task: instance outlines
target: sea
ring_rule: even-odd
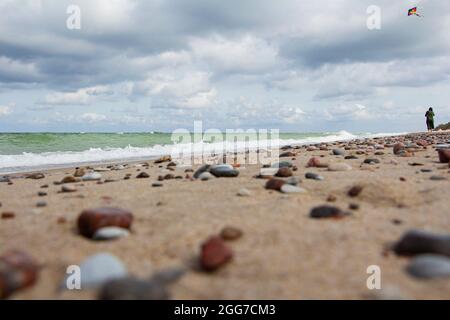
[[[178,137],[174,137],[172,133],[152,132],[130,133],[123,132],[113,133],[0,133],[0,174],[23,172],[56,168],[72,167],[78,165],[120,162],[145,159],[150,160],[165,155],[169,155],[180,148],[192,150],[193,154],[221,150],[228,152],[236,152],[261,148],[267,146],[299,145],[338,141],[345,141],[359,138],[378,137],[406,134],[407,133],[353,133],[345,131],[337,132],[297,133],[280,133],[276,136],[270,134],[266,135],[258,134],[250,136],[244,133],[234,135],[231,142],[228,136],[223,135],[222,140],[213,134],[189,134],[182,139]]]

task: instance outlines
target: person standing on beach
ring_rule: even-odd
[[[426,122],[428,131],[430,131],[434,130],[434,117],[435,115],[433,109],[430,107],[428,111],[427,111],[425,115],[426,119]]]

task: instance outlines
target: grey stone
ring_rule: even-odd
[[[306,179],[319,180],[319,181],[324,180],[324,177],[316,173],[309,172],[305,174],[305,177]]]
[[[344,156],[345,154],[345,150],[341,149],[333,149],[332,151],[333,155],[335,155]]]
[[[450,277],[450,259],[446,257],[438,255],[422,255],[415,257],[407,267],[406,269],[409,274],[415,277],[424,279],[439,278]]]
[[[215,178],[215,176],[214,176],[209,172],[202,172],[198,177],[201,181],[205,181],[210,180]]]
[[[196,179],[198,179],[200,175],[204,172],[209,172],[211,166],[209,165],[205,165],[201,166],[199,169],[198,168],[195,172],[193,176]]]
[[[99,229],[98,229],[93,236],[94,241],[95,240],[109,240],[116,239],[128,236],[129,235],[129,231],[125,229],[117,227],[104,227]]]
[[[289,184],[285,183],[287,184],[282,185],[280,191],[283,193],[288,193],[286,194],[293,193],[306,193],[306,190],[302,188]]]
[[[352,170],[352,167],[349,165],[345,163],[331,163],[330,165],[329,163],[328,170],[331,171],[348,171]]]
[[[85,174],[82,178],[83,181],[96,181],[101,179],[102,177],[102,175],[100,173],[96,172],[92,172]]]
[[[127,272],[126,268],[119,259],[112,255],[108,253],[99,253],[89,257],[81,263],[80,267],[81,275],[81,288],[93,288],[97,287],[101,285],[107,281],[114,279],[122,278],[127,276]]]
[[[225,165],[215,165],[210,168],[210,173],[216,177],[236,177],[239,175],[239,171],[235,169],[230,165],[223,164]]]

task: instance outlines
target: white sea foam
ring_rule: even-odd
[[[78,152],[73,151],[34,153],[25,153],[13,155],[0,155],[0,173],[7,173],[24,171],[41,168],[60,167],[68,166],[78,164],[121,161],[144,159],[149,159],[163,155],[182,153],[185,157],[191,154],[208,154],[226,152],[236,152],[246,150],[254,150],[268,146],[298,145],[350,140],[358,138],[392,136],[400,133],[390,133],[355,135],[345,131],[342,131],[318,137],[307,137],[300,139],[284,139],[265,141],[239,141],[235,143],[230,142],[220,143],[210,143],[200,142],[188,144],[162,145],[154,145],[150,147],[138,147],[128,146],[124,148],[91,148],[87,150]]]

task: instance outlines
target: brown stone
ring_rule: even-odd
[[[163,156],[153,162],[155,163],[156,164],[157,164],[165,162],[170,162],[172,161],[171,156]]]
[[[405,145],[402,143],[398,143],[393,146],[393,153],[397,155],[401,153],[401,152],[405,150]]]
[[[362,186],[356,185],[357,186],[353,186],[348,192],[348,196],[352,197],[356,197],[362,192],[363,188]]]
[[[320,159],[316,157],[312,157],[308,162],[306,166],[309,167],[319,167],[320,165]]]
[[[310,213],[310,217],[313,218],[318,219],[329,218],[340,219],[344,217],[349,215],[349,213],[347,212],[342,211],[339,207],[328,206],[324,205],[326,206],[321,206],[313,208]]]
[[[439,159],[441,163],[449,163],[450,161],[450,149],[438,149]]]
[[[292,152],[288,151],[286,152],[284,152],[279,155],[280,158],[287,157],[294,157],[296,154]]]
[[[74,177],[80,177],[84,176],[86,172],[85,172],[84,168],[78,168],[75,170]]]
[[[221,238],[225,240],[235,240],[241,237],[243,233],[240,229],[234,227],[228,226],[224,228],[223,228],[220,234]]]
[[[337,198],[335,195],[331,194],[327,197],[327,201],[330,202],[334,202],[338,199]]]
[[[5,299],[15,292],[34,285],[38,277],[39,266],[32,257],[25,253],[20,251],[13,250],[7,252],[0,257],[0,299]]]
[[[1,214],[1,218],[4,219],[13,219],[15,217],[15,213],[13,212],[4,212]]]
[[[282,186],[285,184],[285,181],[284,181],[280,179],[276,179],[272,178],[266,182],[265,188],[269,190],[275,190],[280,191]]]
[[[119,208],[103,207],[98,208],[83,210],[78,219],[78,227],[80,234],[86,237],[91,238],[95,233],[99,229],[105,227],[113,226],[128,229],[130,228],[133,220],[133,216],[131,212]]]
[[[41,179],[45,178],[45,175],[42,173],[31,173],[26,176],[27,179],[33,179],[38,180],[36,179]]]
[[[200,263],[203,269],[207,271],[213,271],[218,269],[225,264],[231,260],[233,256],[233,252],[231,250],[224,242],[219,236],[214,236],[210,238],[202,245],[201,250]]]
[[[151,176],[147,173],[145,172],[141,172],[135,177],[139,179],[144,178],[148,178]]]
[[[72,176],[68,176],[64,177],[61,181],[61,183],[65,184],[66,183],[73,183],[80,182],[80,179],[76,178]]]
[[[280,177],[291,177],[292,175],[292,170],[290,168],[286,167],[281,167],[283,168],[279,168],[279,169],[275,175],[275,176]]]

